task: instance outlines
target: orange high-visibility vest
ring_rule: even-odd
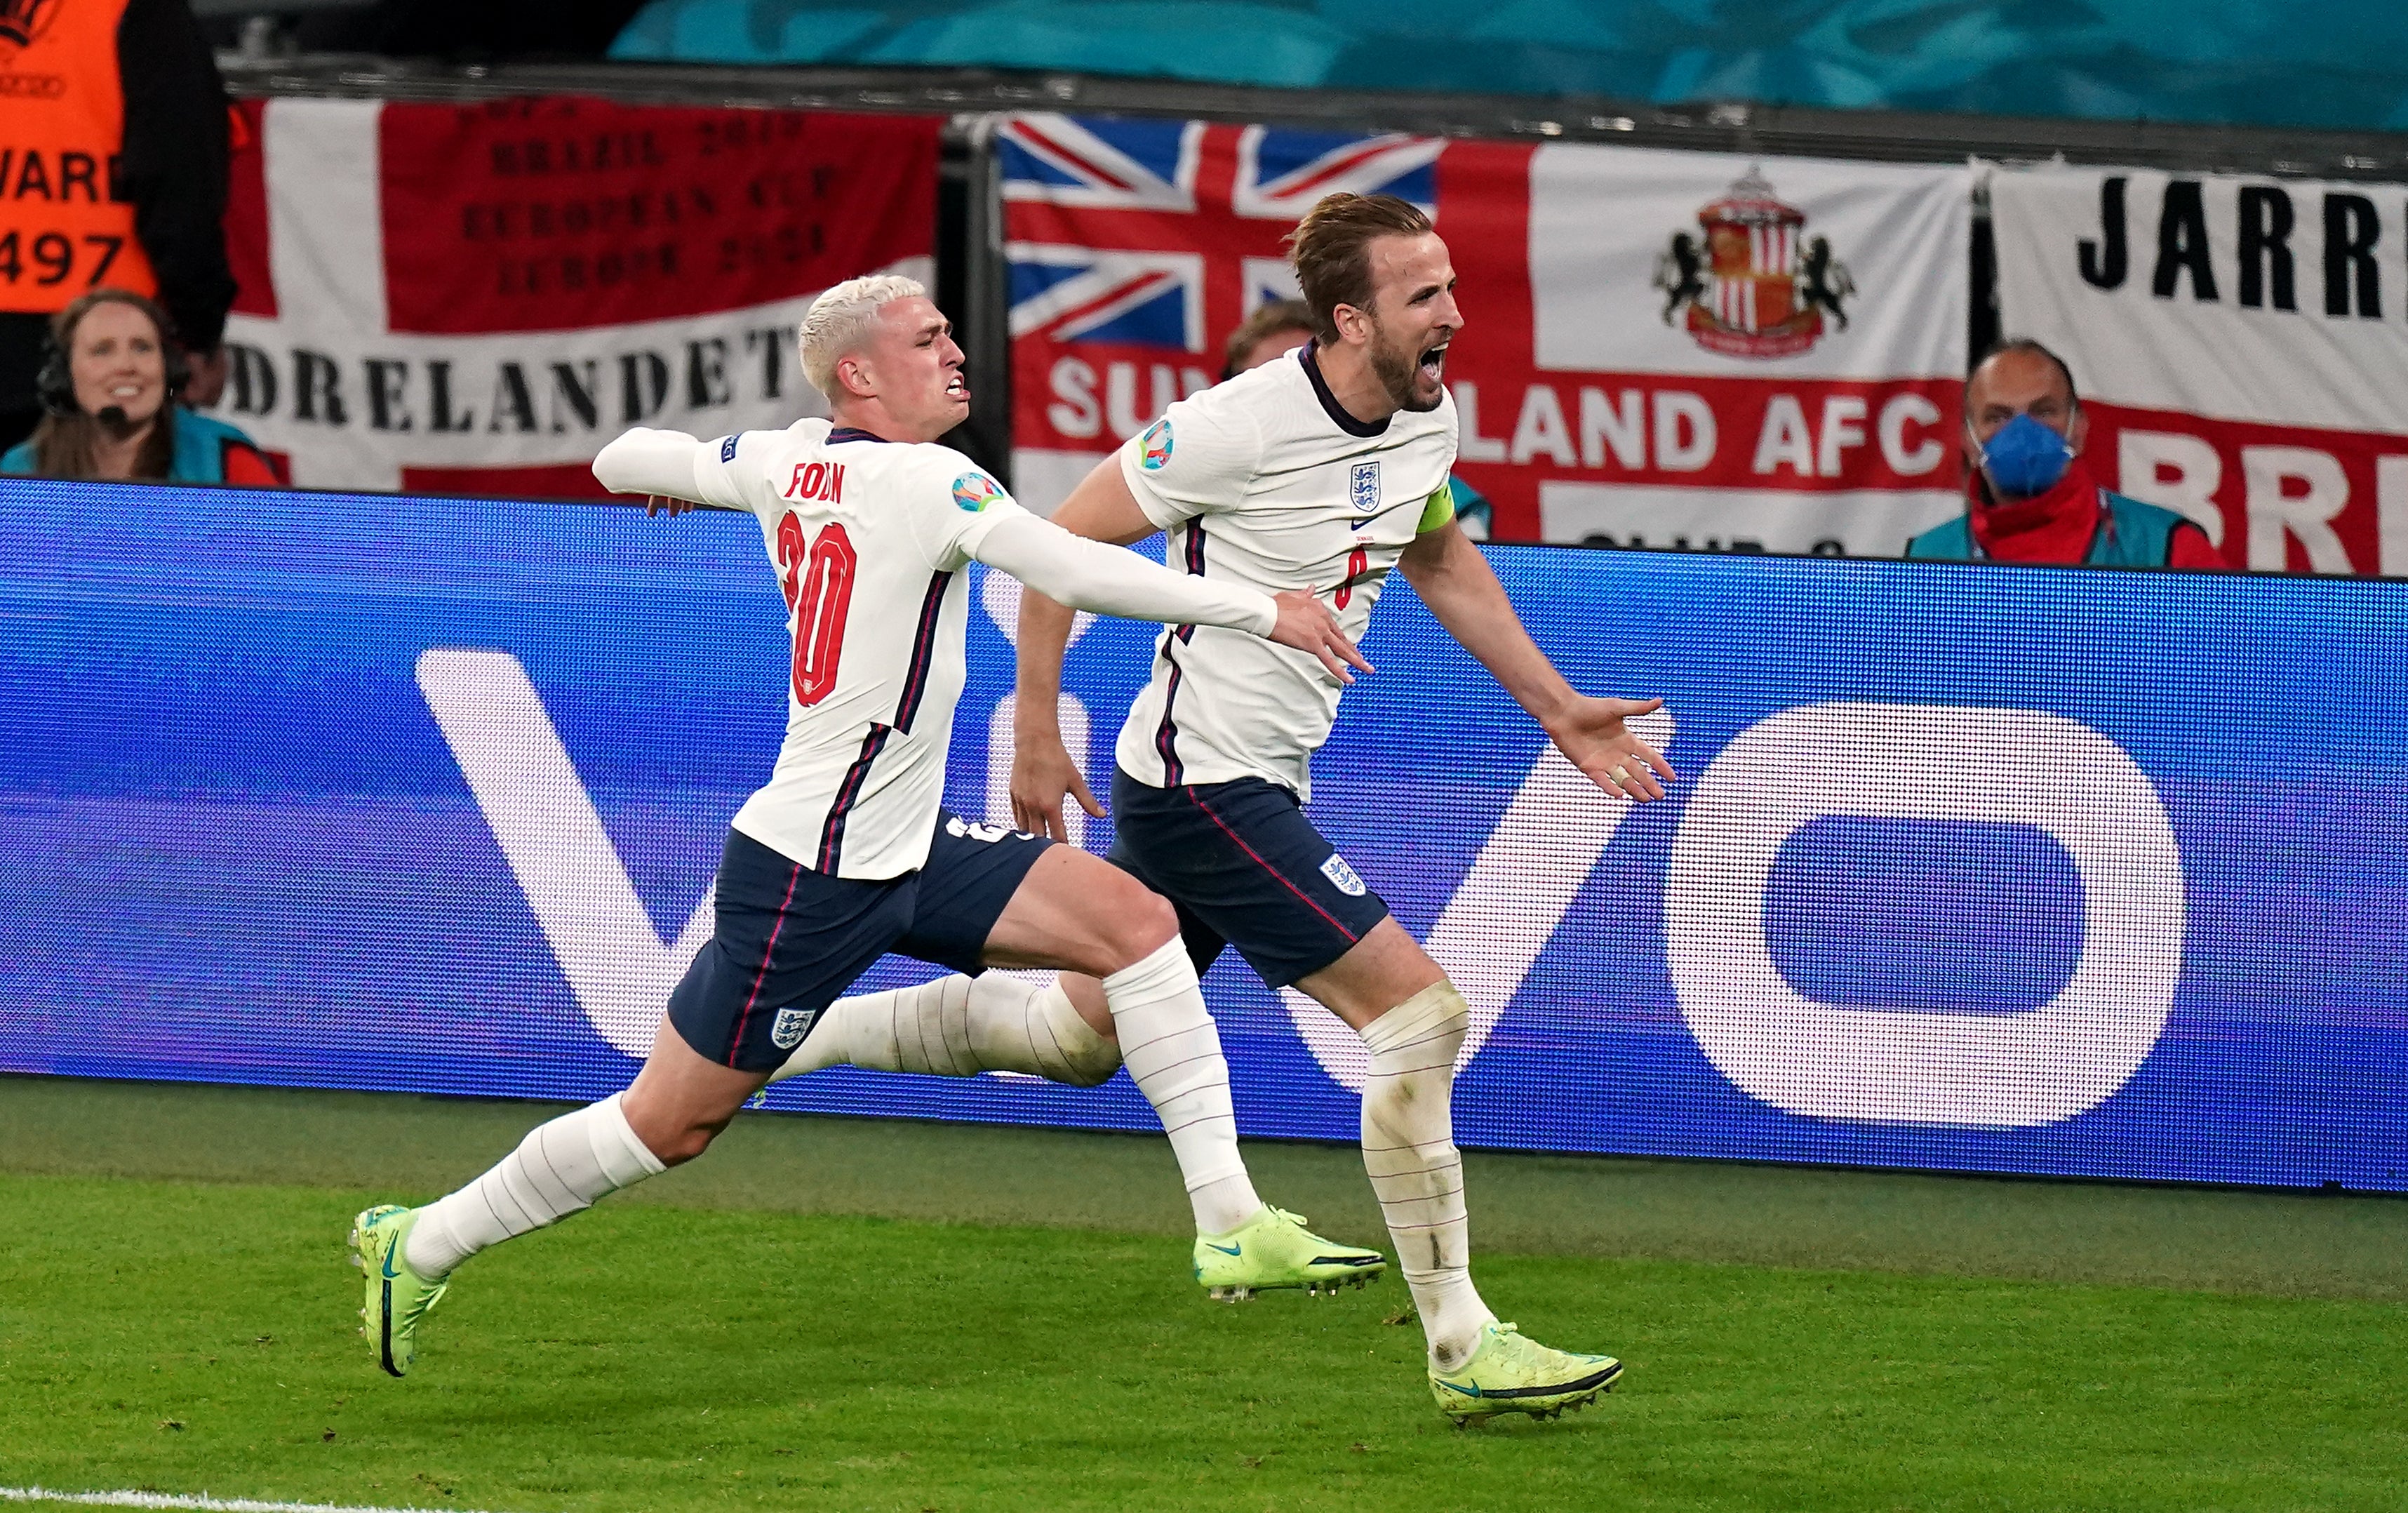
[[[116,38],[126,0],[0,0],[0,311],[47,313],[93,287],[108,286],[153,295],[158,288],[154,271],[136,235],[134,207],[122,184],[123,101]]]

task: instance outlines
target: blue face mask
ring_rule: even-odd
[[[2028,498],[2045,492],[2062,478],[2074,454],[2067,439],[2056,430],[2028,414],[2017,414],[1999,429],[1982,450],[1982,465],[1995,493],[2002,498]]]

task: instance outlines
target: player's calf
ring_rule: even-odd
[[[394,1376],[405,1375],[416,1358],[418,1326],[447,1291],[449,1273],[461,1261],[482,1248],[579,1213],[598,1198],[664,1170],[664,1163],[636,1137],[622,1109],[622,1094],[538,1126],[511,1154],[466,1187],[421,1209],[381,1205],[358,1215],[351,1240],[357,1262],[366,1272],[362,1328],[381,1368]]]
[[[351,1239],[359,1261],[367,1270],[364,1324],[381,1368],[398,1376],[416,1358],[416,1327],[445,1291],[451,1271],[480,1249],[571,1217],[609,1194],[658,1174],[675,1162],[699,1153],[759,1082],[759,1076],[706,1062],[666,1026],[634,1088],[540,1125],[502,1160],[466,1187],[419,1210],[384,1205],[361,1214]]]
[[[771,1076],[773,1082],[836,1065],[965,1078],[984,1072],[1016,1073],[1070,1086],[1094,1087],[1110,1079],[1122,1064],[1118,1040],[1089,1026],[1057,981],[1037,982],[993,971],[973,978],[953,974],[908,987],[841,999],[822,1014],[799,1046]]]
[[[1245,1223],[1262,1207],[1239,1153],[1226,1059],[1170,903],[1123,870],[1070,848],[1056,846],[1032,869],[986,941],[985,960],[998,966],[1044,966],[1099,977],[1126,1071],[1156,1112],[1178,1158],[1201,1234],[1220,1233]]]

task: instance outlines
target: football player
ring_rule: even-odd
[[[1033,1072],[1125,1062],[1166,1126],[1205,1235],[1239,1235],[1270,1273],[1364,1280],[1384,1264],[1378,1253],[1330,1244],[1256,1198],[1238,1151],[1225,1059],[1171,906],[1127,872],[1044,837],[962,822],[940,808],[948,743],[965,675],[966,572],[974,559],[1085,610],[1273,638],[1339,678],[1367,665],[1312,594],[1198,580],[1069,533],[1025,511],[966,457],[937,441],[965,418],[970,402],[950,325],[914,281],[884,275],[838,285],[814,303],[798,330],[802,365],[835,417],[707,442],[678,433],[635,429],[603,450],[594,471],[613,491],[747,510],[757,517],[789,611],[788,724],[772,775],[733,818],[715,886],[716,932],[668,999],[666,1029],[627,1090],[538,1127],[509,1157],[467,1186],[424,1207],[376,1206],[358,1216],[351,1242],[366,1275],[365,1331],[383,1369],[402,1376],[415,1360],[418,1328],[459,1263],[486,1246],[571,1216],[606,1195],[701,1154],[749,1097],[811,1035],[828,1004],[884,953],[897,952],[969,973],[985,967],[1054,968],[1101,985],[1101,1010],[1084,1021],[1065,994],[1031,995],[968,1030],[1000,1064]]]
[[[1348,636],[1360,639],[1388,572],[1400,569],[1440,625],[1490,671],[1578,769],[1616,800],[1654,800],[1672,770],[1628,725],[1661,701],[1586,697],[1567,684],[1525,630],[1487,562],[1455,522],[1447,478],[1455,458],[1458,419],[1442,378],[1449,347],[1463,325],[1448,250],[1420,209],[1392,196],[1339,194],[1322,199],[1290,237],[1291,261],[1316,324],[1315,339],[1292,355],[1181,402],[1088,477],[1052,518],[1081,535],[1122,543],[1169,531],[1170,559],[1202,581],[1324,593]],[[1310,658],[1199,622],[1167,630],[1116,745],[1113,860],[1173,901],[1199,968],[1232,944],[1273,989],[1294,984],[1358,1032],[1371,1055],[1360,1117],[1365,1163],[1427,1336],[1430,1388],[1441,1410],[1459,1420],[1510,1411],[1555,1414],[1611,1388],[1622,1369],[1612,1357],[1553,1350],[1495,1319],[1470,1280],[1462,1169],[1451,1131],[1450,1091],[1469,1017],[1466,999],[1305,815],[1312,754],[1327,740],[1344,683]],[[1058,836],[1065,794],[1099,812],[1058,735],[1055,697],[1071,610],[1033,593],[1023,597],[1013,803],[1021,824]]]

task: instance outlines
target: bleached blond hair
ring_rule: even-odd
[[[854,278],[826,289],[811,305],[797,326],[800,362],[808,381],[832,402],[841,397],[836,381],[836,368],[842,358],[857,351],[869,339],[880,309],[896,300],[927,296],[923,283],[906,276],[887,274]]]

